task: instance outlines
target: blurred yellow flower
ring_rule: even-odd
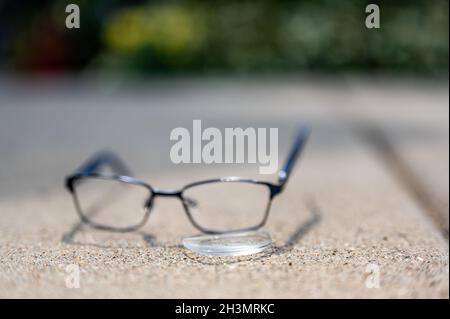
[[[105,25],[103,35],[106,46],[114,51],[129,52],[146,46],[150,46],[169,55],[185,52],[196,48],[202,40],[204,35],[203,29],[199,22],[198,15],[182,7],[173,5],[167,6],[139,7],[124,9],[110,19]]]
[[[145,41],[145,33],[144,27],[146,20],[146,18],[141,9],[134,8],[125,10],[114,16],[106,25],[104,32],[104,40],[108,47],[121,51],[127,51],[132,50],[142,45]]]

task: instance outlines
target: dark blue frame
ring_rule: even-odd
[[[255,230],[263,226],[267,220],[271,205],[272,199],[281,192],[286,184],[296,162],[310,134],[310,129],[302,126],[299,130],[294,143],[283,167],[279,172],[277,184],[244,177],[224,177],[212,179],[191,183],[178,190],[164,190],[153,187],[149,184],[141,180],[131,177],[133,175],[123,161],[116,155],[109,151],[99,152],[86,161],[75,173],[67,177],[65,183],[68,190],[72,195],[76,209],[82,221],[98,229],[121,232],[133,231],[145,224],[148,219],[153,203],[154,198],[159,196],[170,197],[176,197],[180,199],[190,222],[198,229],[203,232],[215,234],[224,232],[207,229],[196,223],[188,207],[196,204],[193,200],[183,196],[184,191],[192,187],[209,183],[230,182],[249,183],[267,186],[270,192],[270,196],[263,219],[260,223],[254,226],[243,229],[233,230],[237,231]],[[148,189],[149,193],[149,198],[146,203],[145,207],[146,211],[142,221],[136,225],[124,228],[119,228],[98,224],[90,220],[81,210],[76,192],[76,184],[86,178],[93,178],[113,180],[142,186]],[[98,173],[98,170],[105,165],[109,166],[113,171],[115,175],[109,176]]]

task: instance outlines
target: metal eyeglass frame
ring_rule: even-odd
[[[147,222],[153,203],[154,198],[159,196],[164,197],[175,197],[180,199],[190,222],[199,230],[205,233],[216,234],[228,232],[245,231],[254,230],[263,226],[267,220],[273,198],[282,192],[296,161],[305,145],[311,130],[307,127],[300,127],[294,143],[290,151],[287,159],[283,167],[278,174],[278,184],[244,177],[223,177],[205,180],[191,183],[178,190],[164,190],[153,187],[143,181],[133,177],[130,171],[119,157],[110,151],[103,151],[95,154],[89,159],[74,173],[65,178],[65,186],[72,195],[77,212],[83,222],[95,228],[108,231],[123,232],[135,231]],[[249,183],[267,186],[270,192],[269,200],[264,215],[263,220],[258,224],[251,227],[229,231],[218,231],[205,228],[198,224],[193,217],[189,209],[190,205],[195,206],[196,202],[183,196],[184,191],[192,187],[212,183],[218,183],[221,182],[234,182]],[[76,183],[86,178],[93,178],[110,180],[142,186],[148,189],[149,193],[149,198],[146,202],[144,207],[145,211],[142,221],[136,225],[128,227],[115,227],[99,224],[92,221],[82,212],[76,192],[75,187]],[[99,168],[109,166],[115,175],[109,176],[98,173]]]

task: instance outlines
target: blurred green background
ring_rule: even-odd
[[[159,73],[205,73],[212,72],[241,73],[318,71],[323,72],[371,72],[410,73],[424,75],[448,74],[449,34],[449,11],[448,0],[413,0],[369,1],[358,0],[238,1],[203,1],[197,0],[175,1],[155,1],[117,0],[41,1],[0,1],[0,69],[6,71],[31,73],[38,72],[75,72],[94,69],[146,74]],[[81,29],[65,29],[65,6],[70,3],[79,4],[81,11]],[[367,29],[365,25],[365,6],[370,3],[379,4],[381,12],[381,29]]]

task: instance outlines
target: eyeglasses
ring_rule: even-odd
[[[156,197],[174,197],[180,199],[189,220],[196,228],[205,233],[220,233],[253,230],[260,228],[265,224],[268,216],[273,198],[282,192],[296,161],[308,138],[310,129],[301,127],[286,162],[278,174],[278,183],[274,183],[239,177],[224,177],[191,183],[178,190],[164,190],[156,188],[141,180],[134,178],[129,170],[120,158],[113,153],[106,151],[95,154],[73,174],[66,178],[66,187],[73,197],[75,207],[82,221],[97,229],[121,232],[133,231],[144,225],[148,219]]]

